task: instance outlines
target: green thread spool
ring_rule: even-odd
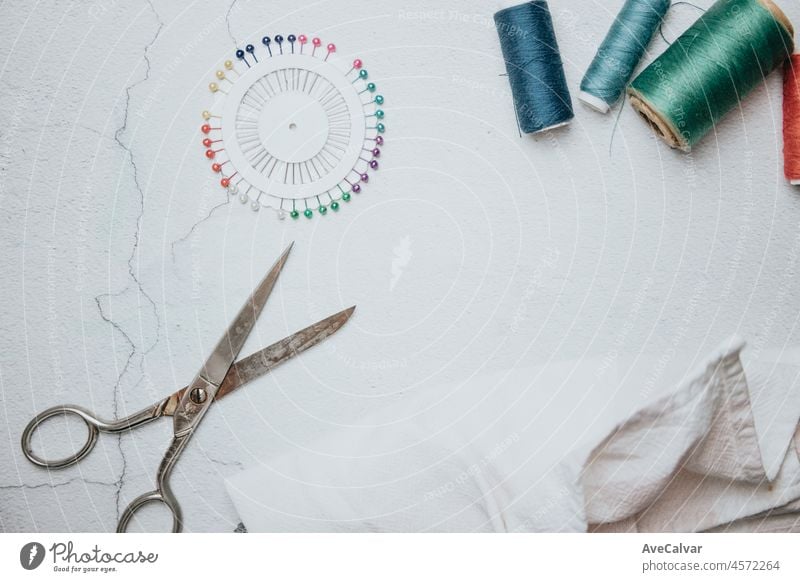
[[[631,104],[669,145],[688,152],[727,113],[731,110],[772,71],[782,64],[794,49],[792,24],[780,9],[770,0],[719,0],[627,87]]]

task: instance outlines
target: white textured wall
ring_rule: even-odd
[[[614,115],[601,116],[576,104],[576,119],[568,129],[537,138],[518,136],[491,14],[502,5],[473,0],[447,3],[358,1],[243,1],[233,2],[22,2],[4,5],[0,28],[0,159],[2,276],[0,280],[0,530],[113,530],[121,507],[148,488],[171,429],[168,421],[122,437],[102,435],[97,451],[78,467],[49,474],[30,465],[19,452],[19,433],[32,414],[54,404],[73,401],[110,417],[135,411],[188,381],[238,305],[290,239],[298,244],[246,352],[355,302],[355,319],[331,340],[215,407],[178,466],[173,482],[190,530],[232,531],[238,520],[221,484],[224,477],[277,453],[289,450],[442,381],[458,380],[485,369],[635,351],[702,354],[723,338],[738,331],[758,350],[797,342],[800,194],[782,180],[780,75],[772,75],[689,156],[667,149],[626,105],[609,155]],[[199,113],[210,103],[206,85],[236,46],[269,35],[306,32],[336,43],[341,52],[360,57],[386,97],[387,135],[380,169],[364,192],[336,216],[293,224],[225,200],[202,154]],[[552,6],[572,95],[621,2],[552,0]],[[674,8],[664,32],[671,39],[698,15],[686,5]],[[393,284],[392,264],[404,247],[411,255]],[[785,10],[800,24],[800,4],[784,0]]]

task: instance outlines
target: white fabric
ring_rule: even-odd
[[[342,429],[309,448],[297,450],[240,473],[227,481],[227,489],[249,531],[701,531],[715,528],[736,531],[791,531],[799,528],[793,512],[800,510],[800,359],[796,352],[740,359],[743,343],[734,337],[691,373],[679,357],[625,357],[612,353],[604,358],[560,363],[473,378],[464,384],[431,390],[353,428]]]

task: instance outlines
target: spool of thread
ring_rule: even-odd
[[[800,55],[794,53],[787,62],[784,71],[783,102],[784,165],[785,178],[793,185],[800,185]]]
[[[526,133],[538,133],[566,125],[574,117],[572,105],[548,5],[544,0],[536,0],[499,11],[494,16],[511,88],[520,130]]]
[[[581,82],[579,99],[592,108],[605,114],[619,100],[639,63],[649,43],[670,6],[670,0],[627,0],[614,21]]]
[[[634,80],[628,88],[631,104],[669,145],[688,152],[724,115],[739,104],[742,99],[793,52],[793,27],[781,10],[770,0],[719,0]]]

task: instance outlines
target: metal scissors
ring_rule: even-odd
[[[353,313],[355,305],[295,333],[239,361],[235,361],[263,308],[286,261],[292,246],[290,244],[252,293],[191,383],[156,403],[125,418],[114,421],[104,421],[83,407],[66,405],[52,407],[33,418],[22,433],[21,441],[23,453],[33,464],[50,469],[57,469],[71,466],[85,457],[94,448],[99,433],[117,433],[133,429],[165,416],[173,416],[174,436],[156,473],[156,488],[135,498],[122,513],[117,528],[118,533],[124,532],[135,513],[146,504],[156,501],[167,506],[173,517],[172,532],[182,531],[183,521],[181,510],[169,486],[169,479],[176,462],[210,407],[213,403],[248,382],[267,373],[281,363],[319,343],[340,329]],[[59,415],[74,415],[81,419],[88,428],[88,440],[76,454],[65,458],[49,461],[37,456],[32,449],[31,438],[36,429],[46,420]]]

